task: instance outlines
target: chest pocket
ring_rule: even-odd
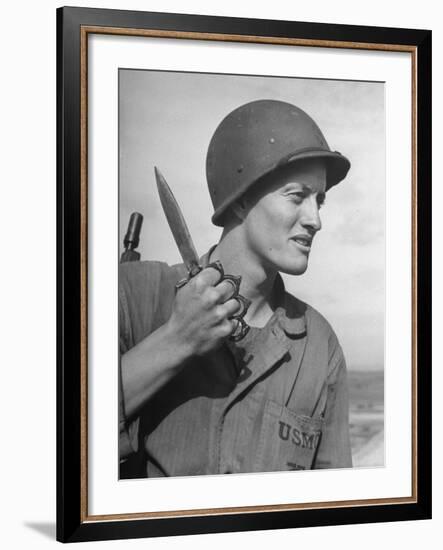
[[[313,418],[297,414],[291,410],[269,399],[265,406],[263,421],[259,438],[254,471],[281,471],[310,469],[314,460],[317,448],[321,438],[323,419]]]

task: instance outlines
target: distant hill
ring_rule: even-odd
[[[384,401],[384,371],[364,371],[348,370],[348,380],[350,404],[351,409],[353,405],[360,408],[364,405],[368,406],[375,405],[383,405]]]
[[[379,370],[367,371],[348,370],[350,426],[351,445],[353,454],[354,466],[379,466],[383,465],[384,448],[383,444],[384,418],[384,372]]]

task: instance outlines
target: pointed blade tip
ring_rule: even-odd
[[[194,265],[199,265],[199,258],[197,254],[182,213],[180,208],[173,193],[165,179],[156,166],[155,172],[159,196],[162,207],[176,243],[183,260],[189,272]]]
[[[154,167],[155,174],[157,185],[161,185],[164,187],[169,187],[167,184],[165,179],[163,175],[160,170],[156,167]]]

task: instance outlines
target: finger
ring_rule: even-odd
[[[212,325],[221,325],[226,324],[226,321],[231,320],[238,308],[238,303],[234,300],[230,300],[223,304],[218,305],[212,310],[211,315]]]
[[[242,280],[242,277],[228,274],[227,275],[225,274],[223,278],[224,281],[227,281],[233,286],[234,294],[238,294],[240,289],[240,285]]]
[[[223,312],[225,317],[228,318],[232,316],[238,312],[240,308],[240,305],[238,301],[234,298],[230,299],[223,304],[223,305],[219,307],[221,308]]]
[[[215,288],[219,293],[220,299],[220,303],[226,302],[229,299],[233,297],[235,292],[235,288],[233,284],[228,280],[222,280],[222,281],[218,283],[215,287]]]
[[[243,296],[239,294],[234,298],[239,302],[240,307],[240,311],[238,313],[237,311],[237,316],[244,317],[246,314],[251,304],[251,301]]]
[[[216,269],[211,267],[208,267],[204,269],[194,277],[193,276],[192,280],[196,286],[202,288],[208,286],[213,286],[217,284],[220,280],[221,276],[220,272]]]
[[[226,319],[223,323],[219,325],[218,330],[220,330],[220,335],[225,338],[227,338],[231,336],[236,330],[238,325],[238,321],[236,320]]]

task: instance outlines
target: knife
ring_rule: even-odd
[[[185,285],[190,279],[196,275],[203,269],[181,210],[168,184],[159,169],[156,166],[154,169],[158,192],[162,206],[164,212],[175,241],[188,273],[188,277],[178,282],[175,289],[178,289]],[[217,261],[206,266],[215,268],[220,273],[221,277],[219,282],[226,280],[232,284],[234,288],[234,293],[232,297],[238,301],[242,310],[231,318],[238,321],[237,326],[230,338],[232,341],[239,341],[246,335],[250,328],[243,318],[249,307],[250,301],[238,293],[242,277],[225,274],[221,263]]]

